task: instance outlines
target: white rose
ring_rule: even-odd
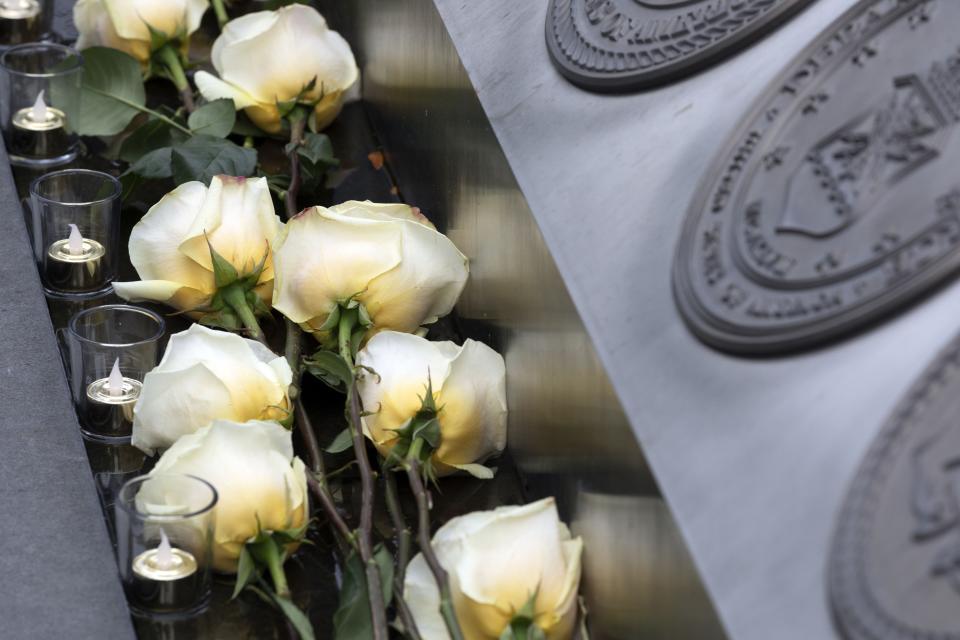
[[[155,449],[167,449],[182,436],[192,433],[218,419],[242,422],[249,420],[285,420],[291,412],[288,391],[293,375],[286,359],[274,354],[258,342],[225,332],[213,330],[194,324],[187,331],[172,335],[161,363],[144,377],[141,395],[134,409],[132,444],[151,455]]]
[[[299,458],[294,457],[291,432],[274,422],[250,421],[244,424],[227,421],[217,421],[191,434],[182,437],[160,458],[150,475],[159,478],[164,474],[184,474],[199,477],[211,483],[218,492],[213,566],[218,571],[229,573],[236,572],[239,555],[244,544],[258,534],[258,521],[262,530],[271,532],[297,528],[306,523],[308,516],[308,501],[305,465]],[[155,487],[155,493],[142,498],[152,504],[162,504],[163,494],[162,487]]]
[[[353,299],[363,304],[373,322],[373,331],[390,329],[410,333],[451,311],[465,285],[469,271],[467,259],[446,236],[436,231],[432,224],[416,210],[406,205],[350,201],[330,208],[312,207],[290,220],[275,248],[274,263],[276,278],[273,302],[276,309],[311,332],[317,332],[340,301]]]
[[[163,302],[183,311],[193,311],[209,304],[217,290],[208,242],[242,275],[254,272],[266,255],[266,263],[254,290],[268,305],[271,298],[274,278],[270,247],[284,226],[276,215],[265,177],[254,179],[216,176],[208,188],[199,182],[186,182],[162,198],[133,228],[129,242],[130,259],[141,278],[141,282],[114,283],[115,292],[124,299],[136,301],[147,300]]]
[[[282,128],[277,104],[297,99],[302,103],[315,105],[313,129],[321,129],[330,123],[340,111],[344,92],[356,82],[359,73],[350,46],[340,34],[329,29],[323,16],[313,8],[298,3],[276,10],[249,14],[229,22],[215,42],[211,53],[212,63],[220,78],[201,70],[195,76],[197,87],[206,99],[232,98],[238,110],[243,109],[257,126],[270,133],[279,133]],[[303,89],[315,80],[315,86],[302,96]]]
[[[467,640],[497,640],[515,615],[533,598],[534,623],[541,628],[549,640],[564,640],[572,637],[577,615],[577,597],[581,571],[582,539],[572,537],[567,527],[559,520],[554,500],[549,498],[528,505],[501,507],[491,511],[477,512],[452,519],[437,531],[433,539],[433,545],[440,563],[448,573],[456,616]],[[410,564],[405,576],[404,593],[424,640],[449,640],[449,635],[439,613],[440,597],[434,578],[422,554],[418,554]]]
[[[376,334],[358,354],[356,363],[361,366],[358,388],[367,415],[362,419],[365,433],[385,456],[396,443],[396,430],[404,426],[419,412],[427,387],[428,371],[437,408],[442,441],[431,459],[438,474],[448,474],[459,468],[487,477],[489,471],[475,464],[502,451],[506,444],[507,414],[504,361],[500,354],[482,343],[467,339],[462,348],[451,342],[435,342],[410,334],[389,331]]]
[[[172,40],[181,40],[185,45],[187,37],[198,29],[203,15],[209,7],[209,0],[79,0],[74,7],[74,21],[79,33],[77,48],[82,49],[94,46],[105,46],[123,51],[138,59],[142,63],[146,63],[150,56],[152,47],[151,28]]]

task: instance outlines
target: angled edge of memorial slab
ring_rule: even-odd
[[[804,288],[782,276],[779,288],[767,284],[777,282],[776,264],[763,266],[769,273],[747,264],[730,227],[738,231],[755,223],[744,222],[753,203],[745,196],[755,184],[769,185],[778,178],[752,179],[752,173],[782,166],[784,171],[799,162],[797,174],[787,172],[780,197],[790,197],[803,169],[827,138],[814,140],[815,145],[805,153],[790,155],[797,142],[777,146],[790,131],[792,117],[805,117],[807,100],[814,115],[831,96],[819,91],[828,80],[845,71],[843,64],[863,54],[864,67],[875,54],[869,47],[889,29],[930,25],[937,10],[958,11],[956,6],[938,5],[937,0],[863,0],[838,18],[784,68],[732,135],[700,183],[684,221],[673,265],[673,289],[675,301],[687,326],[700,340],[718,349],[746,356],[779,355],[824,345],[867,327],[902,309],[945,282],[960,266],[960,190],[955,187],[934,200],[927,215],[936,221],[919,235],[895,240],[892,245],[873,249],[876,255],[861,260],[868,267],[838,268],[807,279],[815,285]],[[840,204],[849,205],[848,220],[836,229],[796,231],[821,242],[852,227],[880,233],[875,215],[870,223],[854,225],[857,220],[870,217],[876,200],[864,207],[858,194],[845,201],[842,191]],[[907,264],[917,246],[938,235],[948,238],[942,254],[914,265]],[[731,320],[756,304],[768,323],[764,326]],[[920,83],[933,73],[940,61],[931,54],[918,62]],[[876,90],[887,89],[886,81],[893,81],[893,95],[901,90],[900,77],[881,70]],[[843,249],[864,251],[873,240],[847,237]],[[947,72],[951,81],[957,81],[958,58],[950,58]],[[936,133],[956,123],[960,113],[950,112]],[[909,168],[911,172],[940,156],[941,148]],[[784,216],[791,208],[773,208],[773,216],[781,214],[776,229],[785,228]],[[892,193],[900,177],[882,184],[881,197]],[[843,120],[828,130],[833,139],[850,124]],[[709,284],[717,300],[703,294],[702,279]],[[872,119],[882,108],[864,108]],[[960,100],[951,95],[951,108],[960,108]],[[891,268],[896,272],[887,282],[882,281]],[[900,109],[895,100],[886,109]],[[705,252],[702,261],[696,259],[697,251]],[[744,269],[752,269],[757,273],[745,276]],[[761,219],[762,206],[753,220]],[[824,249],[817,245],[811,254]],[[772,156],[785,148],[784,155]],[[736,208],[743,203],[744,214]]]
[[[960,424],[957,411],[960,406],[960,336],[956,336],[903,397],[870,448],[852,482],[835,527],[827,578],[830,601],[836,624],[848,640],[960,640],[960,502],[960,484],[956,478],[960,463]]]
[[[6,153],[0,143],[0,277],[4,286],[0,301],[0,384],[4,394],[0,409],[0,538],[4,543],[0,561],[0,622],[0,637],[21,639],[70,637],[121,640],[135,637],[66,381]]]
[[[551,60],[565,78],[586,90],[608,93],[637,91],[654,88],[697,74],[757,42],[800,12],[815,0],[739,0],[734,8],[725,0],[550,0],[546,16],[545,36]],[[719,7],[730,14],[716,18],[708,18]],[[676,53],[670,57],[663,53],[668,49]],[[708,37],[701,33],[708,29],[713,33]]]

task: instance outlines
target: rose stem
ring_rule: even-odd
[[[297,198],[301,183],[301,176],[299,154],[299,147],[302,143],[308,116],[301,107],[295,107],[289,117],[290,127],[290,147],[288,154],[290,169],[290,184],[286,192],[285,200],[286,214],[287,220],[293,217],[299,212]]]
[[[420,440],[415,440],[407,459],[406,469],[410,485],[416,498],[419,519],[418,532],[418,544],[439,588],[441,596],[440,611],[452,640],[463,640],[463,635],[454,611],[447,573],[440,563],[432,546],[430,537],[429,496],[421,478],[420,467],[418,459]]]
[[[166,68],[170,74],[171,79],[179,92],[181,100],[188,113],[193,113],[196,108],[193,97],[193,91],[184,71],[178,53],[168,45],[164,45],[157,53],[161,62]]]
[[[398,549],[397,570],[394,576],[394,595],[398,613],[403,622],[405,631],[411,640],[422,640],[413,617],[403,596],[403,590],[406,568],[409,562],[411,542],[411,532],[404,519],[400,505],[395,476],[391,471],[385,469],[384,474],[386,490],[386,500],[389,512],[398,540]]]
[[[211,4],[213,5],[219,27],[221,31],[229,20],[229,16],[224,5],[223,0],[212,0]]]
[[[364,563],[374,636],[374,640],[387,640],[388,636],[385,607],[381,585],[379,568],[374,558],[371,541],[372,531],[372,516],[374,500],[374,489],[373,474],[367,454],[365,439],[361,431],[361,406],[355,376],[348,393],[348,400],[350,411],[350,427],[353,438],[353,448],[358,461],[361,479],[361,516],[358,540],[361,558]],[[341,337],[346,323],[341,322]],[[347,362],[352,371],[352,359]]]

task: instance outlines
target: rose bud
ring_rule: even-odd
[[[157,301],[190,313],[192,317],[229,328],[237,328],[244,323],[240,307],[256,307],[256,311],[265,312],[272,296],[274,273],[271,246],[284,226],[276,215],[265,178],[252,179],[218,176],[213,178],[209,188],[198,182],[186,182],[162,198],[133,228],[129,242],[130,260],[143,281],[114,283],[114,289],[120,297],[133,301]]]
[[[440,563],[447,572],[456,616],[465,638],[490,639],[518,636],[503,634],[510,627],[528,628],[535,624],[548,640],[566,640],[572,637],[578,613],[578,588],[581,572],[582,539],[572,537],[567,527],[559,520],[554,500],[549,498],[528,505],[500,507],[492,511],[476,512],[452,519],[437,531],[432,542]],[[411,561],[405,576],[404,595],[424,640],[446,640],[450,637],[439,612],[440,596],[434,577],[421,553]]]
[[[305,464],[293,452],[291,432],[274,422],[251,421],[244,423],[217,421],[191,434],[181,437],[159,460],[151,473],[154,478],[166,474],[184,474],[199,477],[211,483],[218,492],[213,565],[216,571],[235,574],[240,553],[246,543],[262,532],[294,531],[306,524],[308,517],[308,501]],[[155,489],[156,495],[143,497],[151,503],[163,504],[162,482]],[[296,546],[294,542],[286,550],[292,552]]]
[[[155,449],[167,449],[182,436],[192,433],[218,419],[235,421],[260,420],[288,421],[292,412],[288,392],[293,375],[286,359],[274,354],[258,342],[193,324],[188,330],[171,336],[161,363],[145,376],[140,397],[134,409],[132,444],[151,455]]]
[[[201,70],[195,76],[196,85],[207,101],[230,97],[238,110],[243,110],[256,125],[268,133],[281,133],[281,107],[289,108],[297,104],[309,106],[312,113],[311,129],[320,130],[334,120],[342,106],[344,94],[357,80],[359,72],[349,45],[340,34],[329,29],[325,19],[316,9],[300,4],[294,4],[277,10],[252,13],[230,21],[215,42],[211,54],[213,65],[220,78]]]
[[[190,35],[198,29],[203,15],[209,7],[209,0],[79,0],[74,7],[74,19],[79,35],[76,47],[80,49],[96,46],[102,46],[121,50],[146,65],[152,52],[168,41],[175,41],[185,50]],[[166,41],[154,38],[151,30],[166,37]]]
[[[503,450],[506,444],[507,414],[504,360],[497,352],[480,342],[467,340],[461,348],[452,342],[435,342],[410,334],[389,331],[376,334],[358,354],[359,375],[358,389],[366,414],[362,419],[365,433],[385,457],[400,444],[405,455],[411,444],[409,438],[423,426],[410,421],[424,422],[435,419],[439,437],[424,433],[428,441],[420,445],[437,475],[445,475],[461,469],[482,477],[491,477],[490,471],[478,464]],[[406,427],[413,427],[408,435]],[[428,387],[433,397],[428,398]]]

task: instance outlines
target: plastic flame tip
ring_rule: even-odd
[[[68,249],[70,254],[75,256],[83,254],[83,237],[76,224],[69,224],[70,232]]]
[[[160,530],[161,539],[160,544],[157,549],[156,560],[156,564],[159,569],[164,570],[170,569],[174,563],[174,558],[170,541],[162,527]]]
[[[31,110],[31,117],[34,122],[44,122],[47,118],[47,106],[44,99],[45,90],[41,90]]]
[[[119,367],[119,358],[117,358],[114,363],[108,379],[108,385],[109,395],[113,397],[118,397],[123,395],[124,380]]]

